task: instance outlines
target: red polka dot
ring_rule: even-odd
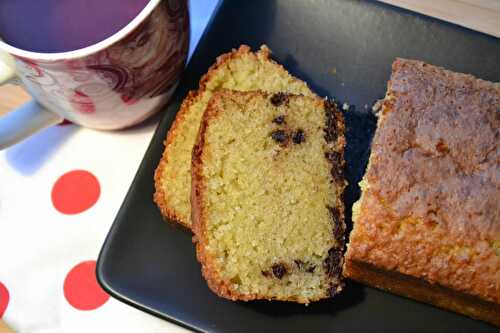
[[[64,214],[75,214],[83,212],[94,205],[97,201],[100,195],[100,186],[96,177],[88,171],[82,170],[75,170],[66,173],[59,178],[53,186],[51,196],[54,207],[60,212]]]
[[[99,285],[95,277],[96,261],[90,260],[92,261],[85,261],[80,263],[71,269],[69,273],[68,273],[64,282],[64,294],[66,299],[70,305],[79,310],[93,310],[103,305],[109,299],[109,295],[105,293]]]
[[[5,285],[0,282],[0,317],[1,319],[6,310],[9,302],[9,293]]]

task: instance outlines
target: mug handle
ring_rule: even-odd
[[[49,111],[35,101],[31,100],[15,110],[11,111],[5,115],[0,117],[0,151],[15,144],[41,130],[48,127],[62,122],[65,119],[59,115]],[[0,85],[8,83],[12,83],[16,84],[15,60],[12,56],[0,50]]]

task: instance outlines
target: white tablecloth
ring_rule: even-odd
[[[135,174],[160,117],[157,116],[134,128],[117,132],[102,132],[81,128],[71,124],[52,127],[11,148],[0,152],[0,318],[17,332],[175,332],[184,330],[175,325],[144,313],[109,297],[96,283],[94,274],[95,262],[106,235]],[[216,6],[217,0],[192,0],[190,4],[192,33],[191,53]]]

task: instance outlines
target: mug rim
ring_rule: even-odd
[[[147,4],[134,19],[133,19],[125,26],[117,32],[110,36],[96,43],[86,47],[70,51],[51,53],[35,52],[22,49],[13,46],[0,39],[0,49],[12,55],[23,58],[37,60],[55,61],[60,60],[67,60],[81,58],[94,54],[121,40],[130,33],[146,19],[162,0],[150,0]]]

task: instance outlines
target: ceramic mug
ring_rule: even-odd
[[[94,129],[113,130],[131,126],[144,120],[160,109],[168,100],[174,91],[181,73],[184,67],[189,45],[189,19],[187,5],[187,0],[151,0],[136,17],[117,33],[94,45],[73,51],[58,53],[43,53],[31,52],[14,47],[0,40],[0,84],[19,81],[34,98],[36,107],[22,107],[9,113],[0,119],[0,149],[13,144],[41,129],[61,122],[65,119],[77,124]]]

